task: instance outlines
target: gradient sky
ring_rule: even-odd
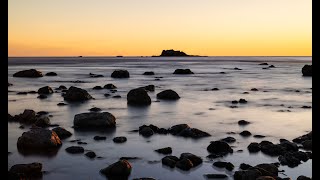
[[[306,0],[9,0],[8,36],[9,56],[107,56],[122,55],[133,56],[140,55],[147,56],[160,54],[163,49],[169,49],[182,50],[188,54],[214,56],[312,56],[312,0]]]

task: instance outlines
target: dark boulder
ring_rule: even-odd
[[[100,110],[102,109],[95,107],[91,108],[90,107],[89,111],[96,112],[102,111]]]
[[[160,99],[171,100],[175,100],[180,99],[180,96],[174,91],[170,89],[169,90],[165,90],[157,94],[157,98]]]
[[[303,69],[302,67],[302,72],[303,76],[312,76],[312,65],[304,65]]]
[[[147,126],[142,126],[144,127],[139,127],[139,134],[140,134],[145,137],[149,137],[153,135],[154,133],[154,132],[151,128]]]
[[[179,134],[176,135],[178,136],[187,137],[196,138],[194,139],[199,138],[212,136],[209,133],[202,131],[196,128],[187,128],[183,129]]]
[[[128,71],[126,70],[115,70],[111,75],[112,78],[129,78],[130,76]]]
[[[259,168],[264,170],[268,172],[270,172],[267,174],[264,174],[266,172],[259,171],[263,174],[262,175],[267,176],[278,176],[278,169],[274,164],[270,164],[264,163],[263,164],[259,164],[254,167],[255,168]],[[271,173],[270,175],[269,173],[270,173]]]
[[[296,179],[299,180],[313,180],[311,178],[301,175]]]
[[[33,162],[35,163],[25,164],[17,164],[12,166],[9,171],[11,173],[20,179],[34,179],[41,178],[42,176],[42,165],[41,163]]]
[[[102,140],[106,140],[106,136],[94,136],[94,138],[93,139],[97,141]]]
[[[36,98],[40,99],[44,99],[48,98],[48,96],[43,94],[41,94]]]
[[[251,143],[250,143],[247,148],[249,151],[249,152],[254,153],[255,152],[259,152],[261,147],[260,148],[260,144],[255,142]]]
[[[98,113],[94,112],[89,112],[91,113],[86,113],[76,114],[74,117],[74,127],[77,128],[106,128],[115,127],[116,123],[116,119],[111,113],[107,112]]]
[[[92,88],[95,90],[100,90],[104,89],[100,86],[96,86]]]
[[[154,75],[156,74],[152,71],[146,71],[148,72],[144,72],[143,75]]]
[[[261,152],[263,152],[265,154],[272,156],[277,156],[282,155],[286,152],[286,148],[278,144],[274,144],[270,142],[266,141],[262,141],[260,144]]]
[[[155,86],[153,85],[149,85],[147,86],[141,87],[147,91],[153,92],[155,90]]]
[[[236,139],[232,137],[229,136],[229,137],[224,138],[219,141],[223,141],[228,143],[232,143],[236,141]]]
[[[303,141],[302,144],[303,148],[307,150],[312,150],[312,140],[305,140],[307,141]]]
[[[37,117],[35,123],[33,124],[39,127],[48,127],[50,124],[50,119],[47,117]]]
[[[258,65],[268,65],[268,63],[261,63]]]
[[[187,171],[189,170],[194,166],[192,162],[191,161],[191,160],[185,158],[180,160],[176,163],[176,167],[182,170]]]
[[[194,168],[195,167],[199,165],[203,162],[202,158],[191,153],[182,153],[180,156],[181,161],[183,159],[189,159],[192,163]]]
[[[53,92],[52,88],[48,86],[44,86],[46,87],[43,87],[39,89],[38,90],[38,94],[52,94]]]
[[[55,127],[57,128],[53,128],[52,131],[53,131],[58,135],[60,139],[65,139],[73,135],[72,134],[72,133],[61,127]]]
[[[189,128],[191,128],[186,124],[177,124],[179,125],[175,125],[170,128],[168,129],[170,130],[168,130],[170,134],[175,135],[176,135],[183,131],[184,129]]]
[[[29,109],[25,109],[24,112],[11,118],[11,121],[19,122],[25,124],[32,124],[37,120],[35,111]]]
[[[114,84],[108,83],[110,84],[106,84],[104,87],[104,89],[116,89],[117,88]]]
[[[312,131],[310,132],[309,133],[296,138],[292,140],[293,142],[298,143],[302,143],[307,140],[312,140]]]
[[[176,69],[173,74],[195,74],[189,69]]]
[[[252,167],[251,165],[243,163],[240,164],[240,169],[245,170],[246,170]]]
[[[72,86],[71,86],[66,93],[64,97],[64,100],[69,101],[84,101],[86,100],[93,99],[92,97],[86,90]]]
[[[25,70],[17,72],[13,74],[13,77],[27,77],[32,78],[43,77],[43,76],[42,72],[38,71],[35,69],[28,69],[30,70]]]
[[[240,132],[240,135],[244,137],[248,137],[252,135],[251,134],[249,131],[245,130],[245,131]]]
[[[237,171],[235,172],[233,178],[234,176],[234,180],[255,180],[259,177],[263,175],[262,174],[259,170],[255,169],[253,169],[249,168],[251,169],[241,171]]]
[[[162,148],[155,150],[155,151],[159,153],[167,155],[165,154],[171,154],[172,152],[172,148],[170,147],[164,147],[166,148]]]
[[[244,104],[248,102],[244,99],[240,99],[239,102],[239,103]]]
[[[228,162],[216,161],[218,162],[214,162],[213,165],[220,168],[224,168],[230,171],[232,171],[234,169],[234,165],[232,163]]]
[[[69,147],[65,149],[66,151],[67,152],[73,154],[79,154],[84,153],[84,148],[80,146],[73,146]]]
[[[108,179],[124,179],[130,175],[132,170],[132,167],[130,163],[126,160],[121,160],[117,162],[116,162],[105,168],[100,170],[100,172],[108,177]]]
[[[233,153],[233,149],[225,142],[221,141],[212,141],[208,147],[207,146],[207,151],[214,154],[225,155],[229,153]]]
[[[119,136],[121,137],[115,137],[113,138],[113,142],[118,143],[123,143],[127,141],[127,138],[123,136]]]
[[[88,151],[90,152],[85,153],[85,156],[89,157],[91,159],[97,156],[96,155],[93,151]]]
[[[162,160],[161,160],[163,165],[168,166],[172,168],[174,168],[177,162],[178,160],[179,162],[179,158],[175,156],[164,156],[166,157],[162,158]]]
[[[137,88],[129,91],[127,95],[127,103],[130,105],[136,105],[140,106],[145,105],[150,105],[151,103],[151,99],[148,94],[146,90],[142,88]]]
[[[258,91],[258,89],[256,88],[252,88],[251,91]]]
[[[57,76],[57,73],[53,72],[49,72],[44,75],[46,76]]]

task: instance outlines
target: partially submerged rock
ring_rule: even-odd
[[[68,90],[64,96],[64,100],[69,101],[87,101],[85,100],[93,99],[92,97],[86,90],[72,86],[68,89]]]
[[[113,179],[119,179],[128,177],[131,173],[132,167],[130,163],[126,160],[121,160],[105,168],[100,170],[100,174],[101,173],[107,176],[108,178]]]
[[[60,139],[64,139],[69,137],[72,136],[72,133],[61,127],[55,127],[57,128],[53,128],[52,131],[53,131],[58,135]]]
[[[25,70],[17,72],[13,74],[13,77],[25,77],[32,78],[43,77],[43,76],[42,72],[38,71],[35,69],[28,69],[30,70]]]
[[[42,165],[41,163],[33,162],[34,163],[26,164],[17,164],[12,166],[9,171],[11,173],[20,179],[32,179],[41,178],[42,176]]]
[[[111,75],[112,78],[129,78],[130,76],[128,71],[126,70],[115,70]]]
[[[195,74],[189,69],[176,69],[173,74]]]
[[[220,168],[224,168],[230,171],[232,171],[234,169],[234,165],[231,163],[229,162],[217,161],[213,163],[213,165]]]
[[[152,71],[147,71],[142,74],[144,75],[154,75],[156,74]]]
[[[175,100],[180,99],[180,96],[174,91],[170,89],[169,90],[165,90],[157,94],[157,98],[160,99],[171,100]]]
[[[110,84],[106,84],[104,87],[104,89],[116,89],[117,88],[114,84],[108,83]]]
[[[207,151],[213,154],[215,154],[222,155],[222,156],[227,154],[229,153],[233,153],[233,149],[225,142],[221,141],[212,141],[208,147],[207,146]]]
[[[69,147],[65,149],[66,151],[67,152],[73,154],[79,154],[84,153],[84,148],[80,146],[73,146]]]
[[[86,156],[91,159],[92,159],[97,156],[96,155],[93,151],[92,151],[88,151],[90,152],[85,153],[85,157]]]
[[[136,105],[140,106],[145,105],[150,105],[151,103],[151,99],[148,94],[146,90],[142,88],[137,88],[129,91],[127,95],[127,103],[130,105]]]
[[[74,127],[77,128],[106,128],[115,127],[116,123],[116,119],[112,114],[108,112],[96,113],[95,112],[93,113],[89,112],[91,113],[86,113],[76,114],[74,118]]]
[[[166,148],[162,148],[155,150],[155,151],[162,154],[171,154],[172,152],[172,148],[170,147],[164,147]]]
[[[53,92],[52,88],[49,86],[46,86],[39,88],[38,91],[39,94],[52,94]]]
[[[312,76],[312,65],[304,65],[303,69],[302,67],[302,72],[303,76]]]
[[[49,72],[44,75],[46,76],[57,76],[57,73],[53,72]]]
[[[162,158],[162,160],[161,160],[163,165],[168,166],[171,168],[174,168],[177,162],[178,160],[179,162],[179,158],[175,156],[164,156],[166,157]]]
[[[119,136],[121,137],[115,137],[113,138],[113,142],[118,143],[123,143],[127,141],[127,138],[123,136]]]

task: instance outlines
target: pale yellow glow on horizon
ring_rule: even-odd
[[[9,0],[8,38],[9,56],[114,56],[118,55],[131,56],[141,56],[159,55],[163,49],[173,49],[180,50],[193,55],[220,56],[312,56],[312,0],[198,0],[164,0],[160,1],[150,0],[61,0],[50,1],[42,0]]]

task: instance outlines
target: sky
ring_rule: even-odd
[[[160,55],[162,50],[167,49],[180,50],[192,55],[215,56],[312,56],[312,0],[8,0],[8,56],[115,56],[119,55],[128,56],[143,56]]]

